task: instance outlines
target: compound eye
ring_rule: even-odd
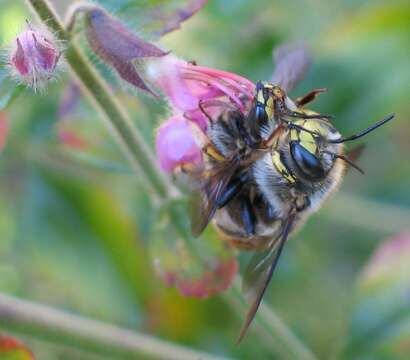
[[[298,169],[305,178],[309,180],[316,181],[325,178],[325,172],[321,163],[315,155],[311,153],[297,141],[290,141],[290,148],[291,156],[296,165]]]
[[[266,123],[268,120],[267,114],[263,105],[259,104],[257,104],[255,108],[255,117],[258,123],[261,124]]]

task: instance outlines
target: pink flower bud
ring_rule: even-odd
[[[180,116],[173,116],[166,121],[159,129],[156,138],[156,146],[157,154],[161,168],[167,172],[171,172],[182,166],[192,166],[196,167],[202,164],[201,138],[205,137],[200,129],[192,122]]]
[[[13,43],[13,48],[10,57],[10,62],[14,75],[22,82],[36,89],[43,87],[48,80],[53,77],[58,60],[60,55],[60,51],[52,40],[47,36],[38,31],[30,30],[26,30],[17,37]]]

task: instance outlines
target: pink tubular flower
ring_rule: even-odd
[[[30,30],[26,30],[17,37],[13,43],[13,48],[10,57],[10,62],[14,75],[20,80],[35,89],[43,87],[46,81],[53,77],[58,60],[60,55],[60,51],[52,40],[45,35],[38,31]]]
[[[252,98],[255,86],[252,82],[238,75],[231,73],[215,69],[200,66],[178,59],[175,56],[169,55],[162,58],[157,59],[151,63],[148,69],[148,76],[152,83],[162,90],[166,96],[173,110],[174,114],[180,114],[194,122],[204,131],[206,130],[208,121],[207,115],[215,119],[222,111],[228,108],[237,109],[244,111]]]
[[[202,162],[201,146],[200,142],[201,136],[201,131],[195,124],[180,116],[175,115],[162,124],[158,131],[156,139],[156,148],[159,161],[161,168],[167,172],[171,172],[182,166],[200,166]]]
[[[172,109],[173,116],[161,126],[157,134],[157,153],[161,167],[164,171],[171,172],[178,169],[180,165],[187,164],[197,166],[202,164],[202,149],[206,142],[206,133],[209,121],[216,119],[224,111],[230,109],[246,112],[253,97],[255,86],[252,82],[238,75],[215,69],[200,66],[178,59],[173,54],[152,61],[148,68],[147,74],[150,81],[164,93]]]

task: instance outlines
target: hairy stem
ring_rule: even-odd
[[[56,35],[58,39],[67,43],[65,58],[72,72],[82,86],[82,90],[101,114],[107,126],[118,142],[139,176],[143,175],[152,188],[157,200],[168,201],[178,194],[174,187],[157,167],[156,162],[144,140],[118,102],[109,87],[97,73],[75,44],[71,41],[70,36],[53,10],[48,0],[26,0],[37,15]],[[286,326],[267,306],[261,306],[255,322],[263,329],[265,337],[270,338],[269,345],[276,353],[280,342],[286,348],[289,358],[306,359],[316,359],[311,352]],[[170,217],[173,225],[182,237],[189,237],[181,221],[181,217],[176,208],[170,207]],[[240,292],[238,285],[235,285],[234,289],[225,296],[231,303],[236,302]],[[195,252],[195,245],[190,243],[190,247]],[[242,309],[239,315],[243,316],[244,313]]]
[[[199,359],[210,360],[222,360],[227,358],[215,356],[171,343],[157,338],[93,320],[59,311],[43,305],[17,299],[7,295],[0,294],[0,327],[10,331],[20,332],[54,342],[76,347],[111,357],[126,356],[137,359],[141,358],[141,355],[149,355],[154,358],[172,360],[195,360]]]
[[[56,35],[59,40],[64,42],[67,46],[64,55],[72,73],[76,77],[84,92],[102,116],[106,125],[114,136],[132,165],[139,175],[145,176],[146,182],[154,190],[154,194],[161,198],[169,197],[175,189],[165,176],[157,167],[157,163],[155,158],[140,134],[136,129],[128,115],[123,109],[119,103],[111,90],[98,74],[76,45],[71,41],[69,32],[67,32],[48,1],[44,0],[26,0],[35,12],[40,18]]]

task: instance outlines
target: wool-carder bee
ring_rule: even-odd
[[[256,251],[247,268],[244,278],[244,292],[252,303],[239,337],[240,341],[254,317],[277,264],[285,243],[290,234],[302,225],[309,215],[320,208],[325,199],[337,189],[342,179],[346,163],[361,171],[345,153],[342,144],[362,137],[392,119],[393,115],[387,117],[362,132],[349,137],[343,137],[330,122],[331,117],[306,109],[305,105],[326,89],[317,89],[294,101],[290,99],[282,88],[269,83],[257,82],[255,95],[248,113],[229,108],[211,122],[208,131],[209,143],[204,149],[206,162],[201,189],[201,200],[193,224],[193,233],[198,236],[211,220],[222,237],[236,248]]]

